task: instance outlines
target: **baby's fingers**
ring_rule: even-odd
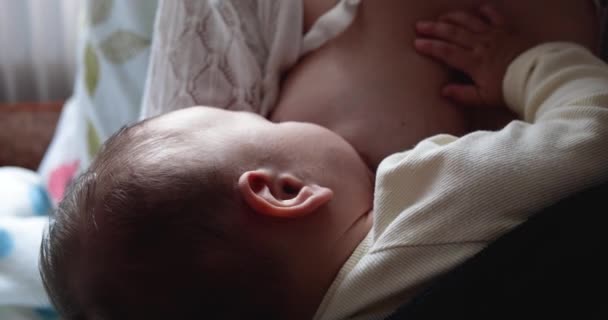
[[[414,45],[416,50],[425,55],[429,56],[438,60],[453,68],[463,72],[471,76],[472,69],[474,65],[474,60],[470,52],[460,47],[441,40],[425,39],[416,39]]]
[[[416,24],[416,31],[422,35],[442,40],[450,43],[455,44],[464,48],[472,48],[474,44],[478,42],[476,40],[471,32],[464,28],[447,22],[421,21]]]
[[[469,85],[451,84],[445,86],[442,90],[442,95],[447,98],[463,106],[468,107],[482,107],[485,105],[478,88],[473,85]]]

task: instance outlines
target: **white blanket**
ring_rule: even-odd
[[[43,289],[38,270],[38,256],[43,229],[48,222],[48,214],[51,208],[51,204],[41,179],[36,173],[24,169],[8,167],[0,167],[0,306],[12,306],[10,307],[0,307],[0,319],[51,319],[52,314],[49,308],[49,302]]]

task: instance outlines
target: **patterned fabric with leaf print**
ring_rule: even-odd
[[[88,0],[85,4],[80,26],[78,71],[73,96],[66,104],[54,138],[38,171],[45,182],[54,203],[58,203],[70,181],[88,165],[97,152],[104,140],[123,126],[136,121],[139,114],[149,57],[157,1],[143,0],[120,1],[116,0]]]

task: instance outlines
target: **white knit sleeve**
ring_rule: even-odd
[[[457,139],[444,136],[431,137],[411,150],[388,157],[381,164],[378,171],[376,189],[376,209],[378,213],[374,227],[375,240],[389,241],[386,245],[443,243],[481,241],[490,241],[522,222],[534,212],[564,197],[608,178],[608,67],[582,47],[563,43],[552,43],[539,46],[521,55],[509,68],[504,83],[506,98],[510,107],[522,115],[525,121],[514,121],[498,132],[475,132]]]
[[[599,107],[608,107],[607,102],[600,99],[608,93],[608,68],[605,63],[583,47],[575,44],[558,42],[540,45],[520,55],[509,67],[503,83],[503,90],[507,104],[527,122],[536,122],[556,110],[575,106],[580,107],[582,100],[586,100],[600,98],[597,101],[588,101],[587,105],[591,105]]]

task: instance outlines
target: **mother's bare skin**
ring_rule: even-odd
[[[408,149],[424,138],[439,133],[459,135],[481,128],[496,129],[512,118],[509,114],[491,115],[479,123],[480,113],[471,114],[439,96],[441,86],[451,77],[446,68],[416,53],[412,45],[415,35],[413,26],[417,20],[433,18],[445,12],[458,9],[471,9],[489,1],[477,0],[362,0],[356,20],[346,32],[303,59],[288,75],[283,85],[281,99],[271,118],[274,121],[306,121],[323,125],[345,137],[363,156],[372,168],[376,168],[383,158],[393,153]],[[518,30],[523,30],[539,42],[552,41],[574,41],[593,49],[597,48],[598,26],[592,1],[570,0],[495,0],[489,2],[494,4]],[[336,4],[337,0],[305,0],[305,29],[309,27],[320,15]]]

